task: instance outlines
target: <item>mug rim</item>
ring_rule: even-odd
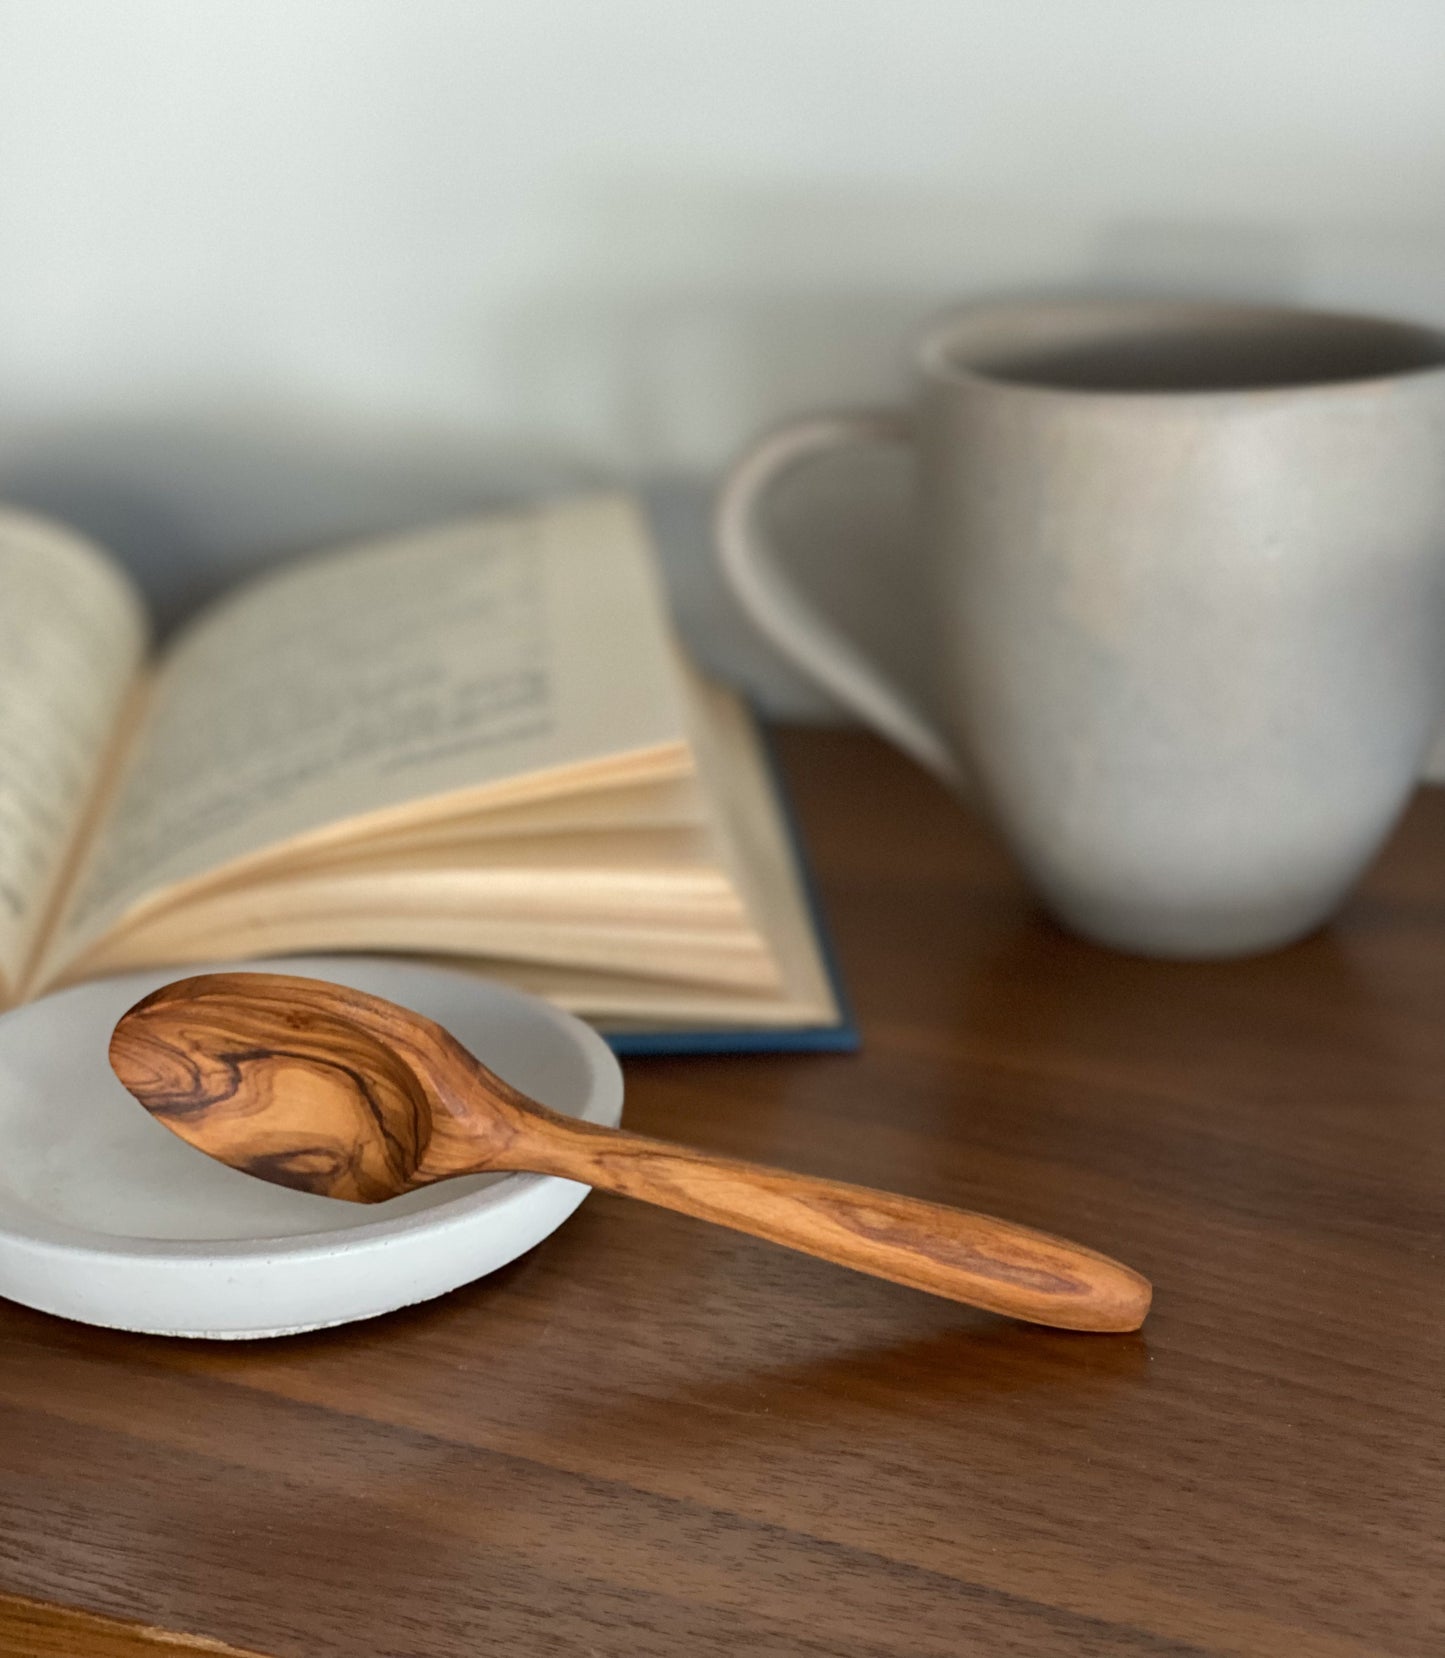
[[[929,380],[947,385],[1036,398],[1150,404],[1290,397],[1371,391],[1445,374],[1445,329],[1369,313],[1255,302],[1112,296],[1065,299],[982,300],[951,308],[922,330],[912,351],[916,368]],[[1351,374],[1249,379],[1218,385],[1139,386],[1095,385],[999,371],[996,360],[1000,345],[1066,346],[1140,339],[1172,329],[1256,332],[1275,340],[1353,336],[1358,344],[1417,351],[1421,360]],[[976,353],[993,352],[995,363],[962,354],[961,348],[971,343]]]

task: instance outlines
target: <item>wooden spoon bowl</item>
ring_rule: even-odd
[[[355,1202],[377,1202],[450,1177],[493,1171],[526,1171],[560,1176],[727,1226],[873,1275],[1028,1321],[1076,1330],[1127,1331],[1139,1328],[1151,1302],[1150,1284],[1129,1267],[1077,1244],[1000,1219],[920,1200],[733,1160],[564,1117],[499,1079],[435,1022],[374,996],[324,981],[265,973],[224,973],[184,979],[154,992],[121,1017],[110,1042],[110,1063],[123,1084],[167,1128],[222,1163],[275,1183]]]

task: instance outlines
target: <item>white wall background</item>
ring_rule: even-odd
[[[1007,290],[1145,289],[1256,296],[1378,309],[1445,324],[1445,7],[1436,0],[245,0],[0,0],[0,493],[73,518],[123,550],[172,613],[212,587],[233,564],[327,538],[579,481],[622,476],[644,483],[658,511],[682,618],[704,657],[797,706],[800,692],[730,616],[706,565],[705,496],[723,460],[756,427],[814,404],[865,402],[898,394],[904,340],[917,321],[952,300]],[[819,496],[794,516],[804,558],[834,558],[838,524],[849,521],[841,592],[868,608],[869,557],[898,541],[899,481],[880,475]]]

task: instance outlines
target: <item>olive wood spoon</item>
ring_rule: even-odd
[[[436,1023],[384,1000],[324,981],[263,973],[224,973],[184,979],[156,991],[120,1018],[110,1042],[110,1062],[120,1080],[157,1120],[212,1158],[268,1181],[350,1201],[375,1202],[455,1176],[491,1171],[527,1171],[566,1178],[714,1222],[873,1275],[1023,1320],[1075,1330],[1128,1332],[1139,1327],[1150,1305],[1151,1287],[1141,1275],[1102,1254],[1021,1225],[908,1197],[729,1159],[556,1114],[499,1079]]]

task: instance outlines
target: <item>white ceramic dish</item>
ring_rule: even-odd
[[[174,970],[127,975],[65,990],[0,1017],[0,1295],[45,1311],[99,1325],[177,1336],[244,1338],[284,1335],[365,1318],[433,1297],[495,1270],[540,1242],[573,1212],[589,1188],[553,1177],[511,1173],[450,1181],[376,1206],[352,1205],[264,1184],[206,1159],[149,1118],[108,1069],[107,1045],[115,1020],[140,997],[181,974]],[[605,1042],[579,1021],[528,995],[467,975],[391,960],[350,956],[296,958],[253,966],[330,979],[392,999],[437,1020],[509,1082],[559,1111],[609,1126],[620,1121],[623,1080]]]

